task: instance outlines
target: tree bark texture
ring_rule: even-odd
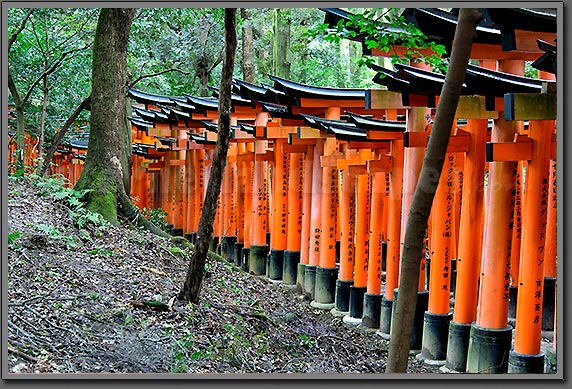
[[[274,9],[274,46],[273,50],[274,68],[274,73],[276,76],[288,79],[290,78],[290,27],[291,11],[288,9]]]
[[[87,155],[81,175],[76,185],[77,189],[91,189],[86,198],[87,208],[102,215],[108,221],[117,224],[118,204],[127,196],[124,182],[125,178],[126,150],[129,146],[129,160],[131,156],[131,128],[126,126],[127,121],[125,108],[126,100],[126,85],[127,47],[134,9],[119,9],[103,8],[100,12],[93,47],[92,82],[90,132]]]
[[[226,162],[230,136],[231,90],[237,40],[236,33],[236,9],[226,8],[224,17],[225,35],[225,53],[220,85],[218,109],[218,136],[203,206],[199,223],[194,253],[189,264],[184,284],[179,296],[183,300],[198,303],[204,274],[204,267],[208,252],[209,245],[213,235],[214,219],[216,215],[216,209]]]
[[[251,16],[251,12],[249,9],[241,8],[241,16],[244,22],[242,29],[243,33],[242,40],[242,65],[243,81],[254,83],[255,70],[254,63],[253,31]]]
[[[415,193],[410,207],[401,262],[400,281],[394,316],[392,320],[390,345],[386,373],[405,373],[407,369],[410,341],[417,299],[419,272],[425,234],[428,219],[444,162],[454,118],[466,72],[468,62],[477,25],[483,15],[476,9],[461,8],[449,65],[441,93],[432,130]]]

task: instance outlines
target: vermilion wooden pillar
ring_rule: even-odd
[[[284,253],[287,245],[288,205],[288,182],[290,158],[290,153],[283,153],[283,146],[287,140],[281,138],[274,141],[274,165],[272,181],[273,183],[273,199],[272,203],[273,209],[271,237],[270,252],[268,268],[268,277],[272,280],[283,280]]]
[[[286,250],[284,254],[283,277],[282,281],[286,285],[295,285],[297,277],[297,267],[300,262],[301,248],[301,241],[303,218],[303,209],[304,167],[305,153],[292,153],[290,156],[290,161],[287,191],[288,197],[287,234],[287,243]]]
[[[455,304],[453,319],[449,325],[449,332],[446,363],[446,367],[454,371],[465,372],[470,331],[471,325],[476,318],[478,282],[480,265],[484,212],[484,181],[485,147],[488,123],[486,119],[469,119],[466,131],[470,133],[470,142],[464,165],[463,202],[461,209],[458,250],[456,262],[457,273],[456,277]]]
[[[332,309],[335,304],[335,294],[338,271],[336,267],[336,229],[338,208],[337,195],[339,174],[335,165],[331,166],[327,163],[322,163],[321,217],[321,229],[319,261],[319,265],[316,269],[316,277],[314,299],[314,305],[322,309]],[[337,154],[337,140],[333,137],[327,137],[324,142],[324,150],[323,154],[324,158],[331,157]],[[326,110],[326,119],[340,120],[340,107],[331,107]]]
[[[246,156],[246,142],[239,142],[237,145],[236,168],[237,166],[236,187],[236,241],[232,249],[232,258],[235,265],[240,267],[242,263],[242,250],[244,246],[245,222],[245,200],[247,180],[247,165],[245,160]]]
[[[523,201],[522,184],[522,177],[524,162],[519,160],[515,166],[514,174],[515,182],[514,196],[513,194],[511,204],[513,207],[513,217],[511,218],[512,236],[511,243],[509,249],[511,273],[511,281],[508,314],[509,318],[515,318],[516,314],[516,303],[518,284],[518,277],[521,249],[522,223],[522,205]]]
[[[305,267],[304,284],[304,293],[310,300],[314,300],[316,273],[316,267],[319,265],[321,236],[322,232],[321,219],[321,205],[322,199],[321,192],[322,188],[323,170],[321,166],[321,157],[324,151],[324,139],[316,139],[316,143],[314,147],[313,163],[312,168],[311,212],[310,221],[310,239],[308,263]]]
[[[483,254],[481,268],[481,273],[476,322],[471,330],[467,364],[467,372],[472,373],[480,372],[495,373],[506,372],[508,367],[508,353],[510,349],[512,328],[507,326],[510,279],[510,263],[508,255],[508,248],[512,238],[509,223],[511,211],[511,194],[514,187],[513,172],[514,162],[489,162],[489,168],[487,202],[484,226]],[[501,118],[494,122],[491,138],[491,142],[510,142],[518,128],[516,122],[508,122]],[[491,338],[495,339],[494,346],[487,340]]]
[[[431,267],[429,283],[429,289],[428,308],[424,315],[424,323],[422,341],[422,356],[428,361],[442,361],[446,360],[448,327],[452,317],[450,310],[450,289],[452,253],[454,230],[454,205],[455,193],[454,184],[456,179],[455,164],[455,154],[447,153],[436,191],[432,209],[432,232]]]
[[[382,302],[380,326],[380,335],[384,337],[388,337],[390,333],[394,291],[398,286],[400,254],[401,207],[402,201],[403,179],[403,167],[404,151],[402,139],[398,139],[391,142],[391,154],[393,161],[392,169],[390,173],[390,191],[387,239],[386,274],[386,288]]]
[[[245,169],[245,179],[244,222],[244,243],[240,260],[241,268],[247,272],[249,269],[249,265],[250,251],[252,226],[254,218],[253,210],[252,206],[253,202],[253,187],[254,157],[255,148],[254,147],[255,142],[249,142],[246,144]]]
[[[298,265],[296,287],[298,293],[305,294],[305,278],[306,268],[309,264],[310,252],[310,243],[312,234],[311,229],[312,197],[313,177],[314,145],[308,145],[305,155],[303,177],[303,188],[302,221],[300,264]]]
[[[249,262],[249,273],[257,275],[262,275],[266,273],[266,258],[269,252],[269,248],[266,242],[266,233],[268,230],[268,180],[266,154],[268,146],[268,141],[256,139],[255,142],[255,155],[253,179],[253,186],[252,209],[253,217],[251,227]],[[268,113],[262,112],[257,114],[255,124],[257,126],[265,126],[269,117]]]
[[[355,203],[356,199],[355,190],[355,176],[351,174],[349,166],[345,166],[342,170],[340,192],[340,253],[339,274],[336,287],[336,296],[335,309],[340,315],[349,313],[350,288],[353,284],[353,280],[355,253]],[[346,159],[350,159],[352,155],[351,149],[346,147],[345,154]]]
[[[526,180],[526,199],[524,205],[521,263],[519,271],[519,285],[517,305],[514,350],[510,353],[509,372],[514,373],[542,373],[544,368],[544,353],[540,351],[542,322],[544,271],[544,255],[549,193],[549,159],[552,135],[555,122],[551,120],[543,120],[535,121],[531,120],[529,126],[529,137],[532,141],[532,155],[527,167]]]
[[[195,162],[195,155],[197,150],[191,149],[186,151],[185,166],[185,200],[184,205],[186,217],[185,218],[185,232],[184,236],[193,243],[192,236],[194,230],[193,226],[195,217],[195,173],[196,169]]]

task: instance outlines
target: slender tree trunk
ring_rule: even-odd
[[[208,82],[209,84],[209,66],[206,48],[208,40],[209,32],[212,27],[210,22],[205,15],[202,19],[202,24],[203,28],[201,29],[199,37],[200,46],[203,50],[197,64],[197,74],[199,78],[199,96],[209,96]]]
[[[450,63],[440,97],[432,130],[418,182],[410,208],[405,236],[401,262],[400,282],[394,316],[392,320],[390,346],[386,373],[405,373],[407,369],[411,333],[416,306],[420,265],[427,222],[442,169],[453,123],[469,59],[476,27],[483,15],[476,9],[461,8],[455,34]]]
[[[289,9],[274,9],[274,46],[273,50],[274,68],[274,75],[288,79],[290,76],[290,27],[291,13]]]
[[[242,64],[243,80],[250,83],[254,83],[255,70],[254,63],[253,33],[253,31],[251,16],[251,12],[249,9],[241,8],[241,17],[243,18],[244,22],[242,30],[243,30],[242,43]]]
[[[37,146],[38,159],[37,163],[36,172],[38,172],[38,170],[42,165],[43,158],[45,130],[45,124],[48,101],[49,90],[48,83],[48,78],[47,74],[43,78],[43,101],[40,125],[40,130],[39,130]],[[48,72],[49,68],[50,48],[50,40],[48,28],[48,22],[45,11],[44,14],[44,22],[45,28],[44,32],[45,34],[46,46],[44,62],[44,73]]]
[[[45,158],[43,161],[39,175],[41,176],[45,176],[48,170],[51,161],[56,150],[67,131],[71,125],[76,119],[83,110],[90,106],[91,96],[82,101],[78,107],[66,121],[60,130],[55,136],[51,146],[46,153]]]
[[[179,296],[183,300],[198,303],[201,288],[204,274],[204,266],[207,257],[209,245],[212,238],[214,221],[218,199],[225,167],[230,136],[231,91],[235,54],[237,44],[236,31],[236,9],[226,7],[224,16],[225,34],[225,54],[220,85],[218,115],[218,136],[203,207],[199,223],[195,249],[188,268],[185,281]]]

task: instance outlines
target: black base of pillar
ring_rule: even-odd
[[[545,373],[550,374],[556,374],[557,372],[557,356],[556,351],[554,348],[550,348],[546,350],[545,355]]]
[[[321,304],[333,304],[335,300],[336,282],[338,274],[338,268],[328,268],[316,267],[316,280],[314,302]]]
[[[196,243],[197,233],[197,232],[194,232],[190,233],[190,241],[193,245],[194,244]]]
[[[282,282],[287,285],[295,285],[297,278],[297,267],[300,261],[301,252],[285,251],[284,254],[283,267]]]
[[[278,250],[272,249],[270,252],[268,264],[268,277],[272,280],[282,280],[283,275],[284,257],[284,250]]]
[[[534,355],[524,354],[520,354],[513,351],[510,351],[508,362],[508,373],[521,374],[540,374],[544,373],[545,354],[542,352],[539,354]]]
[[[266,232],[266,245],[270,246],[271,238],[271,234],[270,232]]]
[[[389,300],[384,297],[382,300],[381,304],[380,323],[380,327],[379,332],[386,335],[390,334],[391,325],[391,321],[393,308],[393,300]]]
[[[242,264],[243,260],[242,252],[244,245],[243,243],[238,243],[238,242],[233,244],[233,254],[232,256],[234,265],[235,265],[242,268]]]
[[[177,236],[182,237],[183,235],[183,228],[173,228],[171,231],[171,235],[173,236]]]
[[[361,319],[363,315],[363,310],[364,296],[366,292],[367,288],[365,287],[357,287],[353,285],[350,288],[350,296],[349,313],[349,317],[357,319]]]
[[[256,246],[252,245],[250,248],[249,265],[249,273],[256,275],[262,275],[266,274],[266,262],[269,250],[269,246]]]
[[[362,326],[367,328],[371,328],[378,329],[380,326],[381,304],[382,298],[383,296],[380,294],[371,294],[365,293],[364,296],[363,305]]]
[[[301,295],[305,294],[304,293],[305,281],[305,270],[306,264],[299,263],[297,266],[296,287],[296,292]]]
[[[337,240],[335,243],[335,262],[338,266],[339,265],[340,259],[340,254],[341,242]]]
[[[317,266],[313,265],[306,265],[304,271],[305,271],[304,278],[304,296],[310,300],[314,300],[315,293],[316,275],[316,270]]]
[[[226,260],[232,263],[234,262],[233,254],[234,252],[234,245],[238,237],[234,236],[223,236],[221,240],[220,248],[221,256],[222,257]]]
[[[424,314],[428,307],[429,293],[426,289],[422,291],[418,291],[417,298],[414,320],[411,336],[410,350],[422,350],[422,341],[424,322]],[[398,296],[398,288],[394,288],[394,298],[393,311],[395,310],[397,300]],[[395,313],[392,311],[392,315]]]
[[[184,236],[184,238],[188,240],[188,241],[192,243],[191,238],[192,240],[192,234],[190,233],[185,233]]]
[[[542,312],[542,330],[547,331],[554,331],[554,314],[555,302],[556,282],[556,278],[548,277],[544,277],[543,301]]]
[[[219,254],[219,237],[217,236],[213,236],[209,244],[209,251],[215,252],[215,253]]]
[[[428,312],[424,312],[424,324],[422,340],[422,357],[431,361],[441,361],[445,362],[447,355],[449,324],[452,318],[452,313],[444,314],[435,314]]]
[[[457,271],[456,268],[456,258],[452,258],[450,262],[450,289],[451,295],[454,299],[455,294],[456,284]]]
[[[174,225],[172,224],[167,224],[165,229],[166,229],[167,232],[171,235],[173,235],[173,231]]]
[[[509,360],[509,352],[511,348],[512,336],[512,327],[508,326],[503,329],[492,329],[480,327],[473,323],[471,328],[467,360],[467,373],[506,373],[508,368]]]
[[[518,292],[518,288],[514,286],[510,286],[509,293],[508,314],[508,318],[513,319],[517,318],[516,317],[516,309]]]
[[[241,256],[241,266],[240,266],[243,271],[247,272],[249,271],[250,255],[250,248],[244,248],[243,246]]]
[[[337,279],[336,284],[336,290],[335,307],[338,311],[343,312],[348,312],[349,310],[350,288],[353,284],[353,280],[346,281]]]
[[[446,360],[445,367],[453,371],[462,373],[466,372],[467,356],[470,336],[471,324],[464,324],[451,321],[449,325],[449,329]]]

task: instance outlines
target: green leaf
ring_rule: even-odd
[[[17,231],[16,232],[10,233],[8,236],[8,244],[11,245],[17,239],[21,236],[21,233]]]

